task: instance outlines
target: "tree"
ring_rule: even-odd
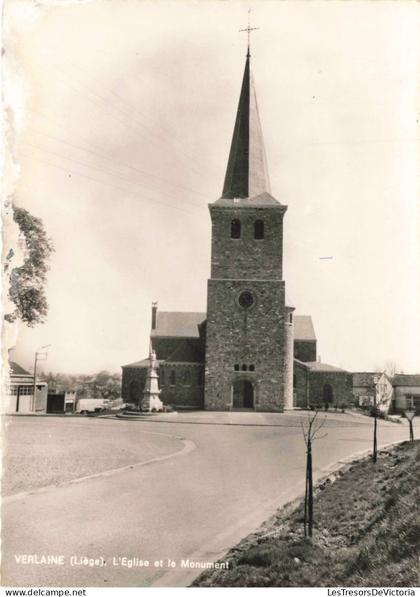
[[[9,322],[13,322],[19,319],[31,327],[38,323],[44,323],[48,310],[48,305],[45,293],[45,286],[49,267],[48,260],[54,248],[51,240],[47,237],[42,220],[32,215],[25,209],[13,206],[13,218],[22,233],[26,247],[24,261],[22,265],[11,270],[9,280],[9,289],[8,296],[15,308],[11,313],[5,314],[4,318]],[[12,248],[8,256],[14,255]]]
[[[313,531],[313,479],[312,456],[312,443],[317,439],[321,439],[327,435],[325,434],[320,437],[319,432],[326,422],[326,417],[322,421],[317,420],[318,412],[317,410],[313,415],[308,414],[308,418],[305,425],[301,420],[302,431],[306,447],[307,458],[306,465],[306,479],[304,505],[304,531],[305,537],[307,536],[312,537]]]

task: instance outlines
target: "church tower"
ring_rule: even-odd
[[[218,410],[245,409],[250,408],[259,411],[282,411],[292,404],[293,349],[292,332],[292,308],[285,305],[285,283],[282,278],[283,246],[283,219],[287,207],[279,203],[271,194],[266,159],[248,48],[242,85],[222,196],[209,206],[212,223],[211,277],[208,281],[205,380],[205,408]]]

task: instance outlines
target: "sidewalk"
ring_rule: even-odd
[[[220,425],[261,426],[281,427],[286,426],[292,426],[301,427],[301,421],[312,415],[313,411],[295,410],[289,410],[283,413],[266,413],[251,411],[236,411],[232,412],[222,411],[204,411],[182,412],[147,414],[126,414],[122,413],[115,415],[117,419],[148,422],[155,423],[159,422],[185,424]],[[319,412],[319,417],[326,417],[328,421],[340,421],[350,425],[356,417],[358,423],[370,425],[373,422],[371,418],[360,415],[354,415],[349,413]],[[114,418],[113,414],[109,417]]]

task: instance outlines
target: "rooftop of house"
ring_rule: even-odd
[[[31,373],[25,369],[15,362],[11,361],[9,361],[9,367],[11,376],[12,375],[31,375]]]
[[[353,375],[353,387],[369,387],[373,386],[374,382],[374,377],[378,375],[378,372],[355,372],[351,375]]]
[[[393,386],[407,386],[411,387],[418,386],[420,387],[420,374],[397,374],[393,377],[392,382]]]

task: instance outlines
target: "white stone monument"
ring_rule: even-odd
[[[141,410],[145,412],[160,411],[163,409],[163,404],[160,398],[160,393],[158,381],[158,374],[156,370],[156,353],[150,346],[149,358],[150,364],[148,369],[146,382],[143,394],[143,398],[141,404]]]

